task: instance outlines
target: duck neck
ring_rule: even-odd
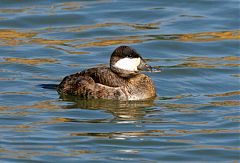
[[[115,66],[110,66],[111,71],[112,71],[119,76],[125,78],[130,78],[137,75],[138,73],[139,75],[138,71],[131,71],[118,68],[114,67]]]

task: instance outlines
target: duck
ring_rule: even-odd
[[[145,71],[152,71],[152,67],[146,63],[144,59],[141,56],[136,50],[129,46],[124,45],[116,48],[111,55],[110,60],[110,66],[105,66],[95,67],[78,72],[65,77],[63,79],[57,87],[57,91],[60,95],[67,96],[65,95],[77,96],[84,99],[106,99],[124,101],[136,101],[149,99],[153,99],[156,95],[156,89],[153,80],[148,76],[140,72]]]

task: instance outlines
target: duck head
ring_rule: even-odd
[[[152,67],[146,63],[139,53],[134,49],[128,46],[121,46],[117,48],[113,51],[113,52],[110,59],[110,67],[113,72],[117,73],[121,76],[126,77],[133,75],[135,75],[139,73],[139,71],[152,71]]]

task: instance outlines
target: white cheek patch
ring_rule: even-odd
[[[137,67],[140,63],[141,59],[139,58],[125,58],[121,59],[115,63],[114,67],[130,71],[137,71]]]

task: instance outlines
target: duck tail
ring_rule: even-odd
[[[57,86],[59,85],[55,84],[40,84],[39,86],[44,89],[57,89]]]

